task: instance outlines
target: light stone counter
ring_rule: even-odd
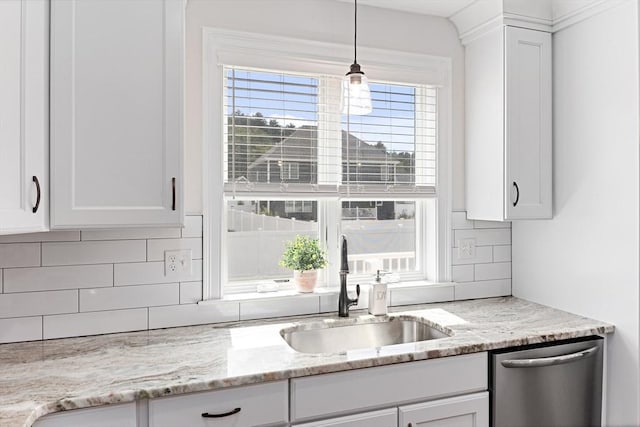
[[[46,414],[59,411],[268,381],[483,351],[514,346],[610,333],[615,329],[612,325],[510,297],[398,307],[390,311],[418,316],[453,336],[436,340],[384,347],[380,349],[350,351],[346,353],[316,355],[299,353],[289,348],[279,334],[279,330],[301,323],[322,322],[334,325],[371,319],[365,312],[353,312],[348,320],[338,319],[337,314],[317,315],[167,329],[89,337],[0,345],[0,427],[31,426],[36,419]]]

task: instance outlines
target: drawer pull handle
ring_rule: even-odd
[[[35,206],[32,207],[32,213],[36,213],[38,210],[40,204],[41,196],[41,190],[39,181],[37,177],[33,175],[32,180],[35,183],[36,187],[37,196]]]
[[[172,179],[172,210],[175,211],[176,209],[176,179],[174,176]]]
[[[238,413],[242,410],[239,407],[225,413],[215,414],[211,414],[207,412],[200,414],[204,418],[221,418],[230,416]]]
[[[513,206],[516,207],[518,203],[520,194],[519,192],[519,188],[516,182],[514,180],[513,185],[516,191],[516,200],[513,202]]]

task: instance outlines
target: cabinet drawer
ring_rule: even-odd
[[[400,426],[430,427],[489,427],[489,401],[488,392],[483,392],[470,395],[462,396],[413,405],[403,406],[399,408],[399,422]]]
[[[293,427],[398,427],[398,410],[395,408],[378,411],[368,412],[360,414],[329,419],[310,423],[301,424],[297,424]]]
[[[81,409],[73,410],[66,412],[48,415],[36,421],[33,426],[36,427],[84,427],[88,426],[95,427],[137,427],[136,404],[132,402],[126,404],[110,405],[92,408]]]
[[[253,385],[207,392],[187,394],[181,396],[153,399],[149,401],[149,427],[174,427],[178,426],[205,427],[211,426],[220,427],[276,426],[286,424],[288,419],[288,410],[287,381],[281,381],[270,383]],[[202,413],[217,414],[223,414],[231,412],[236,408],[240,408],[239,412],[220,418],[204,418]]]
[[[486,390],[487,386],[487,353],[477,353],[468,355],[442,358],[394,365],[299,378],[291,380],[291,421],[307,420],[328,415],[369,409],[377,407],[424,400]]]

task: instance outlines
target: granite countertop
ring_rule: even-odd
[[[350,319],[338,319],[336,314],[317,315],[167,329],[89,337],[0,345],[0,427],[31,426],[37,418],[52,412],[205,390],[417,360],[427,359],[613,332],[612,325],[561,311],[512,297],[455,302],[396,307],[389,311],[417,316],[448,333],[451,337],[417,343],[403,344],[368,350],[355,350],[340,354],[303,354],[290,349],[279,334],[280,330],[301,323],[340,325],[344,323],[370,321],[374,317],[360,311],[353,312]]]

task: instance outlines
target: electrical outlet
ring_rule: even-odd
[[[459,240],[458,245],[458,257],[461,259],[470,259],[475,257],[476,249],[476,242],[475,238],[467,238]]]
[[[178,278],[192,274],[192,250],[170,250],[165,252],[165,276],[168,278]]]

